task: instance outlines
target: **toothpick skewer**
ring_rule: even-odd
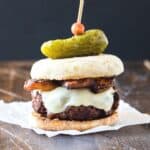
[[[84,4],[84,0],[80,0],[79,8],[78,13],[77,22],[76,22],[72,25],[71,30],[74,36],[75,35],[79,35],[83,34],[85,30],[85,26],[81,23],[83,14]]]
[[[79,8],[78,13],[77,22],[80,22],[81,24],[83,14],[84,4],[84,0],[80,0]]]

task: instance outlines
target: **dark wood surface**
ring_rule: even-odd
[[[13,125],[2,122],[0,122],[0,150],[6,149],[19,150],[21,149],[26,150],[87,150],[150,150],[150,124],[146,125],[141,125],[123,128],[117,131],[112,131],[80,136],[66,136],[62,135],[51,138],[49,138],[43,135],[38,135],[32,131],[28,129],[24,129],[16,125]],[[117,80],[117,85],[119,89],[121,96],[126,101],[141,111],[146,113],[150,113],[150,71],[144,67],[143,62],[139,63],[135,62],[129,62],[124,65],[126,70],[124,74],[120,76]],[[5,99],[5,101],[10,102],[16,100],[21,100],[25,101],[30,100],[30,94],[24,91],[22,87],[25,79],[29,78],[29,73],[32,62],[30,61],[9,61],[5,62],[0,62],[0,99]]]

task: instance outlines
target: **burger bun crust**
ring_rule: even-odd
[[[90,129],[98,126],[111,125],[115,124],[117,122],[118,118],[118,113],[116,112],[110,116],[96,120],[86,121],[74,121],[60,120],[56,119],[52,120],[45,117],[42,117],[39,113],[33,112],[30,119],[31,126],[36,128],[40,128],[46,130],[52,131],[69,130],[75,130],[82,131]]]

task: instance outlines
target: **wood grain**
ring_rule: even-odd
[[[0,149],[5,150],[9,149],[18,150],[22,149],[25,150],[61,150],[84,150],[82,149],[91,150],[150,150],[150,125],[141,125],[123,128],[117,131],[112,131],[93,134],[89,135],[75,136],[68,136],[62,135],[51,138],[42,135],[40,136],[30,130],[22,128],[16,125],[13,125],[2,122],[0,122]],[[150,113],[150,71],[144,67],[143,63],[132,62],[128,62],[125,66],[126,70],[124,74],[119,77],[116,82],[122,97],[126,101],[141,111],[146,113]],[[19,100],[25,101],[30,100],[30,94],[23,90],[23,86],[25,79],[29,78],[29,73],[31,65],[33,61],[7,61],[5,62],[0,62],[0,98],[5,100],[6,102],[10,102],[16,100],[21,101]]]

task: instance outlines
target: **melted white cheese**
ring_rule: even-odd
[[[96,94],[87,89],[68,89],[61,87],[59,87],[51,91],[45,92],[41,92],[44,105],[49,113],[58,113],[63,112],[66,108],[68,106],[81,106],[79,105],[88,106],[93,106],[100,109],[104,109],[106,111],[110,111],[113,104],[113,95],[114,91],[113,88],[111,88],[103,92],[99,93]]]

